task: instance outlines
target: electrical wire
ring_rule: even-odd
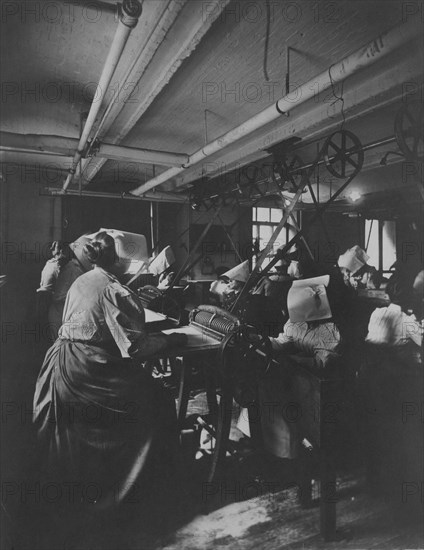
[[[265,79],[268,83],[270,80],[268,72],[268,60],[269,40],[270,36],[271,18],[271,13],[270,0],[266,0],[266,31],[265,38],[264,51],[263,70]]]
[[[329,78],[330,80],[332,93],[335,99],[330,105],[333,106],[339,101],[341,102],[341,111],[342,121],[340,127],[340,131],[342,131],[346,120],[344,108],[344,99],[343,95],[344,89],[344,81],[341,82],[340,91],[340,95],[337,95],[335,85],[335,83],[331,74],[331,70],[334,65],[330,65],[328,72]]]

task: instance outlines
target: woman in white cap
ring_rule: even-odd
[[[40,287],[36,290],[37,294],[37,314],[40,322],[43,326],[47,322],[49,331],[49,338],[52,342],[57,336],[57,328],[54,335],[55,331],[50,329],[52,322],[50,316],[52,308],[53,298],[59,276],[69,259],[70,251],[68,246],[60,241],[55,241],[51,244],[50,249],[52,256],[46,263],[41,273]]]
[[[185,345],[185,335],[148,334],[145,329],[143,307],[137,295],[120,283],[117,277],[123,270],[118,257],[114,238],[106,232],[101,232],[83,248],[88,259],[96,267],[76,279],[66,297],[63,320],[58,339],[48,351],[37,381],[34,399],[34,419],[37,429],[43,462],[52,482],[74,482],[79,487],[90,484],[95,487],[96,496],[82,492],[82,503],[98,510],[114,509],[123,501],[138,502],[147,499],[146,505],[150,506],[150,498],[175,485],[173,464],[176,460],[177,438],[174,401],[164,394],[163,389],[142,367],[142,361],[173,346]]]
[[[339,257],[338,264],[344,277],[345,284],[349,285],[355,289],[362,288],[377,289],[381,286],[382,279],[375,267],[368,264],[369,257],[364,250],[357,245],[355,245]]]
[[[85,256],[83,250],[83,246],[91,240],[87,236],[83,236],[69,245],[69,254],[70,258],[61,268],[57,276],[54,286],[50,305],[48,313],[49,331],[52,342],[57,338],[59,329],[62,323],[62,317],[67,293],[72,284],[79,276],[92,269],[92,266]]]
[[[232,305],[243,288],[249,277],[249,263],[247,260],[222,274],[219,279],[211,284],[210,291],[211,292],[220,296],[222,300],[223,304],[222,304],[225,309],[230,309]]]
[[[261,414],[260,419],[265,449],[280,458],[293,459],[298,456],[298,423],[301,415],[300,404],[293,401],[284,367],[296,360],[302,365],[313,370],[331,372],[338,369],[342,350],[342,340],[341,333],[336,323],[327,295],[327,288],[330,282],[330,275],[325,275],[320,277],[294,281],[288,295],[288,306],[289,318],[278,337],[269,337],[271,345],[279,364],[274,363],[264,378],[260,381],[258,391]],[[244,432],[244,424],[239,420],[239,428]]]
[[[386,307],[378,308],[373,311],[369,321],[366,342],[380,346],[387,349],[391,349],[400,359],[404,359],[408,362],[421,363],[421,350],[423,339],[423,325],[412,312],[414,301],[413,289],[399,272],[395,272],[390,279],[385,289],[391,303]]]
[[[46,263],[41,274],[40,286],[37,290],[38,293],[45,293],[43,292],[52,293],[54,290],[56,281],[59,275],[61,267],[67,260],[64,250],[65,246],[61,241],[55,241],[51,244],[50,249],[52,256]]]

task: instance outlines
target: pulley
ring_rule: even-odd
[[[293,155],[290,157],[285,156],[282,160],[276,160],[273,165],[274,180],[281,191],[296,192],[300,184],[302,176],[301,168],[303,165],[301,158],[297,155]]]
[[[347,168],[349,171],[349,177],[352,178],[356,176],[362,168],[364,159],[364,154],[361,143],[358,137],[350,131],[344,130],[340,130],[329,136],[324,144],[323,151],[324,158],[327,169],[333,176],[339,179],[343,179],[347,177]]]
[[[396,139],[399,147],[408,160],[417,160],[424,156],[424,112],[422,103],[419,101],[412,101],[402,106],[396,114],[394,127]]]

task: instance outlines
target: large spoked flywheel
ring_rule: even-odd
[[[336,178],[341,179],[349,177],[352,178],[361,170],[364,159],[364,154],[360,140],[356,135],[349,131],[345,130],[341,130],[334,133],[328,137],[324,145],[324,157],[326,166],[329,172]]]
[[[421,101],[412,101],[402,106],[396,115],[395,120],[395,132],[397,143],[407,159],[412,160],[417,160],[424,156],[424,110]]]

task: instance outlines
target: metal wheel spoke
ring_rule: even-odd
[[[347,162],[348,162],[355,168],[359,167],[358,166],[358,163],[355,162],[351,156],[347,156],[346,158]]]

